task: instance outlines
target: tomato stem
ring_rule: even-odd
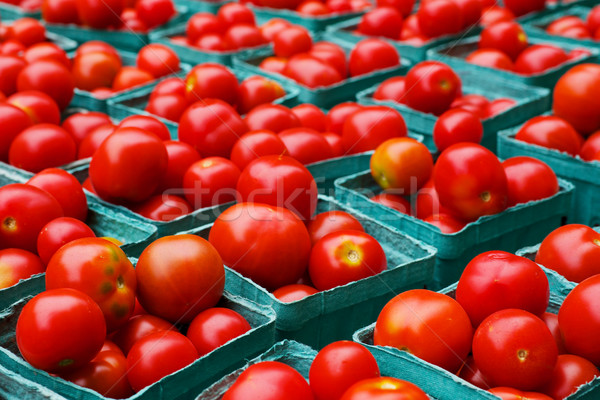
[[[12,217],[8,217],[4,219],[3,223],[3,227],[7,230],[12,231],[16,230],[17,226],[16,220]]]

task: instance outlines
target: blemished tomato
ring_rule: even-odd
[[[83,221],[69,217],[60,217],[51,221],[43,227],[38,236],[37,241],[37,254],[46,266],[54,254],[65,244],[74,240],[87,237],[96,237],[95,233]]]
[[[79,146],[86,136],[90,134],[95,129],[100,126],[108,124],[112,124],[110,117],[106,114],[98,112],[78,112],[67,117],[62,123],[62,128],[69,132],[78,146]]]
[[[189,144],[197,150],[202,157],[216,156],[228,158],[232,148],[238,138],[248,131],[247,125],[230,105],[218,99],[209,99],[194,103],[185,111],[180,120],[178,130],[179,140]]]
[[[429,151],[425,145],[412,138],[405,137],[399,138],[389,139],[377,147],[373,155],[371,156],[370,165],[371,174],[376,182],[385,190],[392,189],[399,194],[410,195],[415,193],[430,179],[433,168],[433,159]]]
[[[458,232],[462,230],[466,226],[465,222],[460,220],[451,214],[445,213],[441,213],[437,214],[433,214],[423,219],[423,221],[428,223],[439,228],[442,233],[446,234],[450,234]]]
[[[291,211],[303,220],[310,220],[316,209],[318,192],[316,183],[309,170],[298,161],[288,156],[277,156],[273,155],[260,157],[246,166],[239,178],[237,186],[238,201],[261,203],[285,208]]]
[[[407,105],[419,111],[439,115],[448,110],[453,101],[461,94],[462,88],[462,84],[460,78],[451,68],[444,64],[436,61],[425,61],[413,66],[406,76],[406,86],[408,89],[406,95],[406,101]]]
[[[11,184],[0,187],[0,233],[0,248],[20,248],[35,253],[37,237],[42,228],[50,221],[63,215],[63,211],[58,201],[47,192],[34,186],[22,184]]]
[[[315,399],[309,385],[301,374],[293,368],[287,365],[277,361],[264,361],[249,366],[240,375],[223,396],[223,400],[240,400],[253,399],[274,400],[313,400]]]
[[[253,12],[246,6],[242,4],[236,3],[229,3],[221,7],[217,13],[217,17],[219,21],[223,24],[227,26],[238,24],[244,24],[255,25],[255,17]]]
[[[476,219],[482,216],[499,213],[506,208],[508,199],[508,188],[506,175],[501,163],[492,152],[477,144],[465,143],[460,143],[451,146],[442,153],[436,163],[433,174],[434,184],[439,197],[440,203],[458,217],[467,221]]]
[[[517,133],[515,139],[524,141],[533,144],[562,151],[574,156],[579,153],[581,145],[581,139],[579,135],[572,125],[566,120],[556,116],[538,116],[531,119],[523,125]]]
[[[46,267],[46,289],[72,288],[87,294],[100,306],[106,321],[106,328],[110,332],[125,324],[132,314],[135,304],[136,276],[133,266],[123,251],[116,245],[102,238],[90,237],[85,237],[68,242],[57,250]]]
[[[280,132],[279,136],[286,148],[289,155],[298,161],[305,165],[328,159],[333,157],[333,152],[329,143],[321,133],[310,128],[302,127],[284,130]]]
[[[543,240],[537,253],[535,261],[540,264],[559,273],[567,279],[574,282],[580,282],[592,276],[600,273],[600,269],[598,264],[595,260],[600,256],[600,234],[588,226],[576,224],[570,224],[558,228],[553,231]]]
[[[389,107],[383,106],[365,106],[360,109],[347,116],[343,125],[342,138],[342,142],[346,154],[353,154],[376,149],[381,144],[389,139],[407,136],[407,128],[403,117],[399,112]]]
[[[415,216],[420,219],[424,219],[432,215],[443,214],[449,214],[450,212],[440,204],[438,195],[435,189],[434,183],[431,178],[417,193],[415,203]]]
[[[529,392],[518,390],[513,388],[505,387],[498,387],[487,390],[491,393],[503,400],[520,400],[524,399],[531,400],[552,400],[552,398],[541,393],[533,392]]]
[[[432,38],[444,35],[456,33],[462,30],[464,24],[461,9],[455,1],[447,0],[433,1],[424,2],[420,5],[416,14],[418,19],[419,30],[426,36]]]
[[[360,400],[364,399],[377,400],[402,400],[406,399],[417,400],[425,400],[430,399],[428,395],[416,385],[407,381],[402,380],[390,377],[382,377],[363,380],[356,383],[348,389],[339,400]]]
[[[179,58],[173,50],[166,46],[161,44],[154,43],[144,46],[137,54],[136,64],[139,68],[149,72],[156,78],[175,73],[180,71]]]
[[[226,265],[268,289],[273,290],[285,285],[294,283],[305,274],[309,259],[311,246],[309,235],[302,221],[292,212],[284,208],[272,206],[260,203],[239,203],[224,211],[216,220],[210,231],[209,240],[216,248]]]
[[[486,381],[485,377],[484,377],[479,369],[476,365],[472,356],[473,355],[469,355],[458,373],[458,377],[464,380],[477,387],[484,389],[489,389],[490,385]]]
[[[308,53],[300,53],[291,57],[288,61],[282,74],[309,88],[326,87],[341,82],[344,78],[335,67]]]
[[[264,104],[256,107],[247,114],[245,118],[245,121],[250,131],[263,130],[268,130],[277,133],[287,129],[301,127],[301,123],[298,117],[288,108],[282,105],[270,104]]]
[[[443,113],[437,120],[434,126],[433,133],[433,139],[438,151],[442,152],[447,148],[456,143],[467,142],[479,144],[483,136],[483,126],[479,118],[471,112],[460,109],[453,109]]]
[[[239,97],[239,85],[236,76],[226,67],[218,64],[210,63],[205,63],[196,66],[187,74],[185,82],[186,86],[186,94],[188,102],[192,103],[202,99],[219,99],[231,105],[235,105]]]
[[[95,52],[85,53],[75,57],[73,61],[72,73],[76,87],[82,90],[90,91],[104,87],[112,87],[114,81],[122,66],[120,57],[108,52]]]
[[[77,152],[76,143],[70,134],[60,126],[44,123],[32,126],[19,133],[12,142],[9,151],[9,160],[10,164],[34,173],[39,172],[46,168],[57,167],[75,161]]]
[[[293,284],[289,285],[283,286],[272,293],[278,300],[285,303],[289,303],[297,301],[302,299],[308,296],[318,293],[318,290],[313,287],[303,284]]]
[[[166,23],[176,14],[176,11],[172,0],[138,0],[135,4],[135,10],[139,18],[147,28],[151,29]]]
[[[390,7],[377,7],[366,13],[365,13],[361,19],[357,29],[362,34],[368,36],[382,36],[391,39],[398,39],[402,28],[403,18],[402,14],[397,9]]]
[[[281,97],[285,96],[286,92],[278,83],[261,76],[252,76],[241,83],[239,87],[239,93],[238,110],[240,114],[246,114],[255,107],[262,104],[269,103]]]
[[[545,311],[540,317],[544,322],[552,334],[556,342],[559,354],[566,354],[567,352],[564,341],[559,328],[559,323],[557,314],[550,313]]]
[[[44,43],[39,43],[27,48],[23,54],[23,59],[29,64],[42,59],[48,59],[56,61],[62,64],[69,69],[71,68],[71,62],[68,57],[65,51],[57,45],[53,43],[47,42],[42,42]]]
[[[117,128],[121,128],[132,127],[142,129],[151,133],[155,134],[160,140],[167,141],[171,140],[171,136],[169,130],[165,124],[161,121],[153,117],[141,115],[133,115],[123,119],[117,126]]]
[[[467,56],[465,60],[470,63],[486,67],[510,71],[515,71],[515,65],[507,54],[497,49],[487,48],[483,48],[475,51]]]
[[[546,310],[549,300],[549,284],[545,274],[537,264],[529,259],[502,251],[488,251],[477,256],[468,263],[459,280],[456,292],[456,299],[468,314],[474,327],[479,326],[482,321],[494,312],[510,308],[526,310],[540,317]]]
[[[27,279],[33,275],[43,273],[46,268],[38,256],[28,251],[14,248],[0,250],[0,289],[7,288],[16,284],[22,279]]]
[[[42,171],[30,178],[27,184],[40,188],[47,192],[57,200],[64,212],[64,216],[68,217],[72,217],[82,221],[86,219],[88,210],[87,203],[87,199],[79,182],[74,176],[63,170],[55,168],[50,168]]]
[[[170,330],[152,333],[146,336],[137,341],[132,347],[127,356],[127,378],[134,391],[138,391],[156,382],[165,376],[179,370],[192,363],[198,358],[198,354],[192,342],[186,337],[180,333]]]
[[[404,292],[396,296],[385,305],[377,319],[374,332],[374,345],[391,346],[408,352],[426,361],[453,372],[457,372],[470,352],[473,329],[467,314],[458,302],[446,295],[422,289],[417,289]],[[451,320],[452,324],[447,323]]]
[[[63,110],[69,105],[74,94],[75,82],[69,70],[62,64],[56,61],[43,59],[27,65],[22,69],[17,78],[17,91],[36,90],[42,92],[54,99],[61,110]]]
[[[116,202],[139,202],[148,198],[156,189],[167,168],[168,157],[164,142],[152,133],[138,128],[127,127],[117,129],[104,140],[92,158],[90,164],[89,173],[93,187],[98,195],[107,201]]]
[[[482,31],[480,35],[479,46],[480,49],[496,49],[508,55],[512,60],[516,60],[519,55],[529,46],[527,35],[519,23],[512,21],[509,22],[499,22],[486,27]]]
[[[29,116],[21,109],[13,105],[6,103],[0,103],[0,124],[3,128],[2,133],[0,136],[0,161],[7,162],[8,158],[10,146],[12,142],[19,134],[21,132],[31,126],[32,122]]]
[[[178,331],[172,324],[165,320],[155,316],[147,314],[143,314],[141,315],[135,315],[130,318],[125,325],[111,335],[111,339],[120,349],[126,356],[135,343],[142,338],[153,333],[169,330]]]
[[[77,159],[82,159],[92,157],[105,139],[114,132],[115,127],[112,123],[99,126],[90,132],[83,141],[79,144]]]
[[[168,155],[167,169],[155,193],[159,194],[169,189],[178,188],[182,188],[184,174],[193,163],[200,160],[200,156],[196,150],[190,145],[186,143],[178,141],[169,140],[164,142],[165,147]]]
[[[513,157],[502,162],[507,177],[508,187],[508,206],[511,207],[517,204],[547,198],[552,196],[558,192],[559,186],[557,178],[554,172],[548,165],[541,161],[531,157],[520,156],[522,157]]]
[[[339,400],[349,387],[360,381],[380,377],[380,372],[377,362],[371,353],[363,346],[357,343],[343,340],[345,341],[337,341],[326,346],[317,354],[311,365],[309,375],[309,382],[315,396],[315,400]]]
[[[382,82],[376,90],[373,95],[373,99],[384,100],[392,100],[399,103],[405,103],[406,90],[405,77],[392,77]]]
[[[199,356],[202,356],[208,353],[252,329],[247,320],[241,315],[235,311],[227,308],[217,307],[213,307],[202,312],[193,319],[187,331],[186,335],[197,349]]]
[[[549,45],[532,45],[520,53],[515,62],[515,72],[526,75],[532,75],[541,73],[564,63],[569,60],[567,53],[562,49],[558,47]]]
[[[7,100],[7,102],[25,111],[34,124],[43,123],[48,123],[56,125],[60,125],[60,111],[58,106],[52,98],[46,94],[35,90],[29,91],[20,91],[10,96]]]
[[[304,127],[313,129],[319,132],[325,132],[327,129],[327,118],[324,112],[318,107],[312,104],[306,103],[294,107],[290,110],[298,117],[302,126]]]
[[[309,31],[305,28],[297,25],[293,25],[283,29],[275,34],[273,38],[273,48],[274,54],[278,57],[284,57],[288,58],[296,54],[308,52],[311,48],[313,44]]]
[[[139,68],[131,66],[123,66],[118,72],[115,77],[112,85],[112,89],[116,92],[123,91],[131,88],[137,86],[146,84],[156,79],[148,72]]]
[[[577,391],[578,387],[590,381],[600,375],[600,371],[589,361],[582,357],[568,354],[559,355],[551,380],[547,385],[540,390],[554,399],[563,399],[567,397],[571,394]]]
[[[197,161],[190,166],[185,173],[183,179],[183,187],[186,199],[192,205],[193,209],[198,209],[208,207],[233,201],[237,198],[235,189],[241,172],[237,166],[230,160],[220,157],[209,157],[204,159]]]
[[[536,11],[543,10],[545,6],[546,0],[505,0],[504,4],[507,9],[514,13],[518,17],[531,12]]]
[[[286,150],[285,146],[279,136],[273,132],[268,130],[256,130],[245,133],[235,144],[232,149],[230,158],[238,167],[242,171],[252,161],[260,157],[268,155],[281,155],[285,154]]]
[[[390,68],[400,64],[400,56],[397,50],[389,43],[381,39],[373,38],[362,40],[355,45],[352,50],[349,57],[348,66],[350,76],[356,76],[370,73],[382,69]]]
[[[320,213],[307,223],[307,229],[311,238],[311,242],[313,245],[327,234],[343,230],[354,230],[364,232],[364,229],[360,221],[350,214],[344,211],[335,210]]]
[[[27,303],[20,313],[16,327],[16,341],[20,352],[24,359],[36,368],[55,373],[65,372],[74,370],[86,364],[96,356],[102,347],[106,336],[106,328],[103,314],[99,307],[88,295],[70,288],[47,290],[37,295]]]
[[[480,370],[493,386],[506,386],[521,390],[535,390],[546,383],[551,379],[558,355],[557,347],[553,337],[546,325],[541,319],[526,311],[517,309],[505,309],[496,312],[487,317],[478,327],[473,338],[473,357]]]
[[[182,197],[174,194],[163,193],[161,194],[155,195],[143,202],[130,206],[130,209],[134,212],[146,218],[156,221],[168,222],[187,214],[191,213],[193,209],[189,203]]]
[[[399,194],[384,192],[370,198],[371,201],[381,204],[385,206],[393,209],[399,212],[410,216],[412,211],[410,202]]]

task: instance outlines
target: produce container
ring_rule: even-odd
[[[548,110],[551,104],[550,93],[548,89],[525,86],[517,83],[482,75],[478,72],[463,67],[455,69],[462,82],[463,93],[483,95],[490,100],[501,98],[509,98],[517,101],[514,106],[494,116],[482,121],[484,132],[481,144],[491,150],[495,152],[497,143],[497,131],[521,123]],[[432,114],[421,112],[392,100],[381,100],[373,99],[373,95],[379,84],[362,91],[357,96],[359,103],[370,105],[385,105],[393,108],[401,113],[405,120],[409,130],[422,134],[424,138],[424,144],[432,151],[437,151],[433,139],[433,129],[438,117]]]
[[[377,275],[312,295],[296,302],[286,303],[279,301],[268,291],[230,268],[226,268],[226,289],[232,293],[273,308],[277,316],[278,339],[282,338],[297,340],[319,349],[333,341],[351,338],[353,331],[376,316],[383,305],[396,294],[405,290],[422,287],[431,280],[435,255],[435,250],[428,246],[349,208],[343,206],[330,197],[320,196],[316,213],[333,210],[347,211],[360,221],[366,232],[378,240],[387,256],[388,269]],[[198,235],[207,239],[212,225],[186,232]]]
[[[252,330],[198,359],[190,365],[162,379],[158,382],[145,388],[127,399],[150,399],[179,400],[188,399],[225,374],[243,365],[246,359],[254,357],[262,352],[274,343],[275,317],[272,310],[236,296],[228,292],[224,292],[224,296],[216,306],[234,309],[250,323]],[[107,398],[94,391],[78,386],[33,367],[21,358],[16,342],[16,324],[21,310],[29,299],[44,290],[44,276],[39,276],[5,290],[0,299],[0,365],[19,376],[14,377],[14,386],[20,386],[24,396],[19,397],[14,393],[10,393],[5,399],[10,400],[35,399],[41,389],[35,386],[30,388],[27,381],[31,381],[69,399],[88,400],[103,400]],[[52,400],[60,398],[49,396]],[[24,377],[24,385],[20,384]]]
[[[216,14],[219,9],[224,5],[232,1],[232,0],[174,0],[174,3],[178,6],[187,8],[189,14],[200,12],[206,12]]]
[[[580,223],[592,226],[600,225],[600,209],[597,205],[600,201],[600,161],[586,162],[578,156],[574,157],[566,153],[517,140],[515,136],[521,127],[516,127],[499,132],[498,137],[498,155],[502,158],[508,158],[516,156],[528,156],[536,158],[548,164],[559,177],[569,180],[575,187],[572,202],[565,210],[569,210],[569,223]]]
[[[489,250],[502,250],[513,252],[526,245],[538,243],[551,231],[565,222],[573,191],[573,184],[559,179],[560,191],[550,198],[517,205],[497,214],[483,217],[468,225],[460,231],[452,234],[444,234],[436,227],[414,217],[406,215],[370,200],[371,196],[383,191],[373,179],[369,171],[338,179],[335,183],[336,198],[342,203],[358,210],[364,214],[434,247],[437,251],[433,282],[428,288],[438,290],[457,280],[468,262],[476,255]]]

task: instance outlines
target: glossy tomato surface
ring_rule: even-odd
[[[243,316],[231,309],[219,307],[214,307],[203,311],[196,316],[191,322],[186,335],[192,342],[198,351],[199,357],[207,354],[226,343],[247,332],[252,328],[248,322]]]
[[[430,397],[417,386],[409,382],[389,377],[382,377],[378,378],[366,379],[356,383],[347,390],[341,398],[341,400],[402,400],[406,399],[417,400],[426,400]]]
[[[45,272],[45,266],[40,259],[40,258],[33,253],[20,249],[11,248],[0,250],[0,289],[2,289],[15,285],[22,279],[26,279],[35,274],[39,274]]]
[[[169,322],[161,318],[147,314],[143,314],[141,315],[135,315],[129,319],[125,325],[124,325],[111,335],[111,339],[120,349],[126,356],[129,352],[131,348],[137,341],[146,336],[153,333],[162,331],[171,330],[177,331],[177,329]]]
[[[51,221],[43,227],[38,236],[37,241],[37,252],[44,264],[47,265],[54,254],[65,244],[74,240],[87,237],[95,237],[95,234],[88,225],[81,221],[70,217],[60,217]]]
[[[56,168],[48,168],[38,173],[28,180],[26,184],[42,189],[48,193],[58,201],[62,208],[65,216],[75,218],[85,222],[88,211],[87,199],[80,183],[74,176],[64,170]]]
[[[334,210],[320,213],[307,223],[307,228],[313,245],[323,237],[330,233],[342,230],[350,230],[365,231],[360,221],[350,214],[344,211]]]
[[[400,113],[388,107],[382,106],[366,106],[346,115],[342,130],[342,143],[346,154],[353,154],[376,149],[381,144],[389,139],[407,136],[407,128],[404,119]],[[349,111],[355,107],[351,107]]]

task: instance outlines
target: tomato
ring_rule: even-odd
[[[342,78],[348,77],[348,68],[346,60],[346,52],[341,46],[327,41],[322,41],[320,42],[314,43],[308,54],[324,63],[333,67],[337,70]]]
[[[451,109],[461,109],[470,112],[474,115],[481,120],[488,118],[487,111],[488,108],[491,103],[488,99],[481,95],[473,94],[469,94],[457,98],[450,106]]]
[[[31,91],[21,91],[10,96],[7,100],[7,102],[25,111],[34,124],[43,123],[48,123],[56,125],[60,125],[60,111],[55,101],[50,97],[44,93],[33,90]]]
[[[595,276],[586,279],[574,288],[566,297],[558,313],[559,327],[568,352],[585,358],[597,366],[600,362],[600,348],[597,341],[597,335],[600,330],[600,318],[598,315],[597,309],[594,305],[600,291],[600,276]]]
[[[514,14],[509,10],[505,8],[498,5],[493,5],[488,7],[483,10],[482,17],[479,24],[483,27],[486,27],[496,23],[501,22],[511,21],[516,18]]]
[[[480,0],[452,0],[459,6],[462,16],[463,28],[467,28],[473,25],[478,25],[482,15],[483,6]]]
[[[384,192],[370,198],[371,201],[381,204],[385,206],[393,209],[399,212],[407,215],[411,215],[411,207],[410,202],[400,195],[393,193]]]
[[[231,49],[238,49],[256,47],[266,43],[259,30],[256,26],[245,24],[237,24],[230,27],[226,32],[224,36],[225,45]],[[229,3],[233,5],[237,3]]]
[[[418,19],[419,28],[425,36],[432,38],[438,37],[444,35],[457,33],[461,31],[464,25],[461,9],[455,1],[447,0],[422,2],[416,14]]]
[[[487,317],[476,330],[473,339],[473,354],[475,362],[487,379],[495,386],[507,386],[522,390],[534,390],[550,380],[558,355],[557,347],[553,337],[543,321],[527,311],[515,309],[506,309],[496,312]]]
[[[545,0],[505,0],[504,3],[505,7],[512,12],[518,17],[531,12],[543,10],[545,7]]]
[[[122,66],[120,57],[111,53],[98,51],[79,55],[74,58],[72,70],[75,86],[82,90],[91,91],[98,88],[105,87],[112,87],[113,83],[119,72]]]
[[[345,121],[343,126],[342,141],[346,154],[353,154],[373,150],[388,139],[407,136],[407,127],[401,114],[390,107],[382,106],[365,106],[348,116]]]
[[[590,135],[581,148],[580,154],[579,154],[582,159],[586,161],[600,160],[600,131]]]
[[[554,172],[548,165],[541,161],[530,157],[514,157],[504,161],[502,164],[506,173],[508,185],[508,207],[519,204],[551,197],[559,191],[559,186],[557,178]]]
[[[233,310],[227,308],[213,307],[202,312],[195,317],[190,324],[186,335],[197,349],[199,357],[209,353],[215,349],[253,329],[243,316]]]
[[[158,317],[147,314],[135,315],[130,318],[125,325],[121,327],[111,335],[111,339],[120,349],[125,355],[127,355],[135,343],[144,337],[152,333],[170,330],[177,331],[177,329],[170,323]]]
[[[357,29],[362,34],[368,36],[381,36],[393,39],[398,39],[402,28],[403,18],[402,14],[394,8],[390,7],[377,7],[363,15]]]
[[[183,197],[172,194],[164,194],[154,195],[142,203],[138,203],[129,207],[132,211],[146,218],[156,221],[171,221],[177,218],[190,213],[194,210],[190,205]]]
[[[224,263],[231,268],[269,290],[273,290],[285,285],[295,283],[304,273],[307,267],[310,254],[310,237],[302,221],[292,212],[284,208],[258,203],[239,203],[224,211],[216,220],[209,234],[209,240],[223,258]]]
[[[75,0],[44,0],[41,5],[41,9],[42,19],[49,23],[70,24],[68,23],[80,24],[78,12]]]
[[[390,139],[378,146],[371,158],[370,164],[371,174],[376,182],[385,190],[389,189],[393,189],[404,195],[410,195],[416,193],[430,178],[433,168],[433,159],[429,151],[426,146],[412,138],[405,137],[401,138]]]
[[[188,102],[194,102],[205,98],[218,99],[235,106],[239,97],[239,85],[236,76],[228,69],[222,65],[211,63],[206,63],[195,66],[186,77],[186,94]]]
[[[28,251],[16,248],[0,249],[0,289],[7,288],[16,284],[22,279],[26,279],[36,274],[44,273],[45,267],[38,256]]]
[[[417,193],[415,204],[415,214],[417,218],[424,219],[432,215],[443,214],[449,214],[450,212],[440,204],[438,195],[434,185],[433,179],[430,179]]]
[[[430,397],[417,386],[407,381],[389,377],[382,377],[362,380],[356,383],[348,389],[339,400],[402,400],[406,399],[417,400],[426,400]]]
[[[102,347],[106,334],[106,328],[102,312],[97,304],[87,295],[74,289],[64,288],[65,289],[46,290],[27,302],[20,314],[16,326],[16,340],[19,351],[25,360],[34,367],[53,373],[72,371],[84,365],[94,358]]]
[[[198,153],[193,147],[186,143],[177,141],[168,140],[164,142],[165,147],[168,155],[167,169],[155,193],[162,193],[169,189],[182,188],[184,174],[193,163],[200,160],[200,157]]]
[[[433,139],[438,151],[442,152],[447,148],[456,143],[468,142],[478,144],[480,143],[483,136],[483,126],[479,118],[471,112],[460,109],[452,109],[442,114],[437,120],[434,126],[433,135]]]
[[[75,85],[74,80],[70,72],[64,65],[52,60],[39,60],[24,67],[19,74],[17,78],[17,87],[18,91],[35,90],[43,92],[55,100],[61,110],[65,109],[73,98]]]
[[[310,34],[306,28],[295,25],[294,24],[293,26],[287,27],[276,33],[273,38],[273,48],[274,54],[278,57],[284,57],[288,58],[296,54],[309,52],[313,44]]]
[[[222,34],[225,30],[225,25],[214,15],[209,13],[201,12],[193,15],[188,21],[186,28],[186,36],[191,43],[195,43],[201,36],[208,34]]]
[[[519,23],[511,21],[509,22],[499,22],[485,27],[480,34],[479,45],[479,49],[495,49],[501,51],[514,60],[529,46],[528,37]]]
[[[37,252],[45,265],[47,265],[54,254],[65,244],[77,239],[96,236],[94,232],[84,223],[79,220],[69,217],[60,217],[51,221],[43,227],[38,236],[37,241]]]
[[[313,245],[327,234],[343,230],[354,230],[364,232],[364,229],[359,220],[347,212],[334,210],[321,213],[308,222],[307,227]]]
[[[520,400],[524,399],[531,400],[552,400],[551,398],[541,393],[533,392],[526,392],[511,388],[507,387],[497,387],[487,390],[491,393],[503,400]]]
[[[284,19],[280,18],[273,18],[261,25],[259,28],[263,37],[268,41],[271,42],[276,34],[282,30],[286,28],[291,26],[290,22]]]
[[[286,93],[279,83],[260,76],[253,76],[244,80],[239,87],[239,93],[238,110],[240,114],[246,114],[258,105],[270,103],[279,98],[285,96]]]
[[[305,103],[294,107],[291,110],[294,114],[299,119],[302,126],[308,128],[314,129],[318,132],[325,132],[327,129],[327,118],[325,114],[321,109],[314,105],[309,103]]]
[[[499,50],[490,48],[483,48],[475,51],[468,55],[465,60],[470,63],[486,67],[510,71],[515,71],[515,66],[512,60],[503,52]]]
[[[185,173],[183,179],[183,186],[186,198],[194,209],[199,209],[229,202],[235,201],[236,197],[235,188],[240,177],[240,169],[231,161],[221,157],[209,157],[204,159],[197,161],[190,166]]]
[[[485,378],[479,369],[476,365],[471,354],[467,358],[465,362],[458,373],[458,377],[468,382],[473,385],[482,389],[487,389],[490,387]]]
[[[344,151],[341,137],[335,133],[331,132],[323,132],[322,135],[328,143],[330,147],[334,158],[341,157],[344,155]]]
[[[335,106],[330,109],[327,115],[327,126],[326,130],[333,132],[341,136],[343,132],[343,127],[346,120],[350,115],[364,107],[354,102],[345,102],[339,104]]]
[[[401,13],[403,17],[408,17],[412,13],[414,6],[416,2],[415,0],[376,0],[376,7],[392,7],[396,9]]]
[[[172,0],[138,0],[135,4],[135,10],[139,18],[144,24],[144,25],[150,29],[157,27],[166,23],[176,14],[176,11]]]
[[[438,214],[433,214],[423,219],[423,221],[435,226],[440,229],[441,232],[445,234],[452,234],[461,231],[466,225],[465,221],[460,220],[451,214],[445,213],[440,213]]]
[[[167,75],[172,74],[180,70],[179,58],[173,50],[166,46],[161,44],[154,43],[144,46],[137,54],[136,64],[139,68],[151,73],[154,78],[158,78]]]
[[[103,113],[97,112],[79,112],[71,115],[62,122],[62,128],[69,132],[78,146],[79,146],[88,134],[98,127],[107,124],[113,124],[109,116]]]
[[[333,157],[333,153],[331,147],[328,142],[322,134],[312,129],[303,127],[284,130],[280,132],[279,136],[286,148],[289,155],[305,165],[328,159]]]
[[[303,284],[293,284],[289,285],[283,286],[276,290],[271,294],[279,300],[284,303],[289,303],[293,302],[298,301],[308,296],[318,293],[318,290],[310,286]]]
[[[57,167],[75,161],[77,151],[75,142],[71,135],[61,127],[50,124],[45,123],[32,126],[19,133],[12,142],[9,151],[9,162],[13,165],[31,172],[38,172],[46,168]]]
[[[12,22],[8,39],[14,39],[22,43],[26,48],[38,43],[46,41],[46,28],[37,19],[25,17],[26,18],[20,18]]]
[[[240,400],[251,399],[272,400],[314,400],[311,388],[302,375],[293,368],[280,362],[274,361],[264,361],[249,366],[242,372],[233,384],[225,393],[222,400]]]
[[[380,375],[379,368],[377,362],[371,353],[363,346],[357,343],[350,341],[336,341],[324,347],[317,355],[313,361],[310,368],[309,377],[310,385],[315,396],[315,400],[339,400],[349,387],[358,382],[367,379],[378,378]]]
[[[553,116],[539,116],[531,119],[524,124],[516,134],[515,139],[565,152],[571,155],[575,155],[579,153],[581,142],[580,136],[569,122],[559,117]]]
[[[520,53],[515,62],[515,71],[520,74],[529,75],[539,74],[564,63],[569,60],[567,53],[562,49],[554,46],[546,45],[532,45]]]
[[[168,155],[164,143],[152,133],[138,128],[127,127],[116,129],[111,135],[104,140],[92,158],[90,165],[89,172],[92,184],[98,195],[107,201],[118,202],[140,202],[150,197],[157,187],[167,168]]]
[[[30,178],[27,182],[28,185],[35,186],[47,192],[58,201],[64,211],[64,216],[76,218],[84,222],[88,213],[87,200],[80,183],[74,176],[63,170],[55,168],[50,168],[44,170]]]
[[[92,130],[79,145],[77,159],[82,159],[92,157],[105,139],[111,134],[113,133],[116,127],[112,124],[108,124],[102,125]]]
[[[8,161],[9,149],[12,142],[19,134],[21,132],[31,126],[32,122],[28,115],[24,111],[17,107],[7,103],[0,103],[0,124],[2,127],[2,135],[0,135],[0,161]]]
[[[392,100],[399,103],[405,103],[406,90],[405,77],[392,77],[382,82],[373,94],[373,99],[382,100]]]
[[[47,42],[42,42],[44,43],[39,43],[27,48],[23,54],[23,59],[29,64],[43,59],[47,59],[56,61],[62,64],[69,69],[71,68],[71,62],[68,57],[65,51],[57,45],[53,43]]]
[[[416,65],[410,70],[406,76],[406,87],[412,88],[406,92],[407,105],[419,111],[439,115],[448,110],[453,101],[461,94],[461,89],[462,85],[459,77],[451,68],[444,64],[436,61],[425,61]]]
[[[79,19],[81,23],[96,29],[102,29],[111,26],[118,26],[120,21],[119,18],[124,7],[124,3],[122,1],[112,0],[107,1],[93,0],[75,0],[76,7]]]
[[[152,96],[149,101],[145,109],[149,113],[166,119],[175,122],[179,121],[182,115],[188,107],[188,103],[184,97],[177,95],[161,95],[159,96]]]
[[[154,80],[154,77],[148,72],[139,68],[130,66],[123,66],[117,73],[115,77],[112,85],[112,89],[116,92],[123,91],[131,88],[137,86],[146,84]]]
[[[198,354],[194,346],[190,340],[180,333],[169,330],[152,333],[142,338],[135,343],[127,355],[127,378],[134,391],[138,391],[158,381],[162,378],[185,367],[193,362],[198,358]]]
[[[276,134],[268,130],[256,130],[247,133],[240,137],[233,147],[231,153],[231,161],[236,164],[241,171],[252,161],[260,157],[268,155],[283,155],[287,151],[283,142]]]
[[[248,126],[231,106],[223,101],[212,99],[201,101],[192,104],[184,113],[179,122],[178,134],[180,141],[190,144],[204,157],[212,156],[229,157],[232,147],[242,134],[248,131]]]
[[[327,6],[323,3],[317,0],[304,0],[298,7],[295,11],[300,14],[313,17],[327,15],[331,12]]]
[[[117,49],[111,45],[103,41],[99,40],[93,40],[84,43],[79,46],[75,52],[75,58],[76,58],[89,53],[101,52],[108,53],[114,56],[120,61],[120,56]]]
[[[569,29],[575,27],[582,27],[587,30],[587,27],[585,23],[581,18],[574,16],[565,16],[559,18],[555,20],[546,27],[546,31],[551,34],[558,35],[562,34]]]
[[[271,72],[281,74],[283,75],[287,64],[288,60],[287,58],[277,57],[268,57],[260,61],[259,68]]]
[[[291,57],[288,61],[283,72],[284,75],[309,88],[326,87],[341,82],[344,78],[335,67],[308,53],[300,53]]]
[[[278,133],[284,130],[299,127],[301,126],[301,122],[291,110],[285,106],[273,104],[264,104],[256,107],[247,114],[245,118],[245,121],[250,131],[261,130],[267,130]]]
[[[25,61],[15,56],[5,55],[0,55],[0,91],[7,96],[11,95],[17,91],[17,77],[26,65]]]
[[[400,64],[400,56],[395,48],[387,42],[381,39],[372,38],[370,39],[365,39],[357,43],[353,48],[350,54],[349,61],[349,72],[350,76],[356,76],[365,74],[382,69],[390,68]]]
[[[540,317],[544,322],[552,334],[556,342],[559,354],[567,354],[564,341],[559,328],[558,315],[547,312],[544,312]]]
[[[453,372],[457,372],[470,351],[473,331],[468,315],[458,302],[446,295],[421,289],[417,289],[404,292],[396,296],[385,305],[377,319],[374,332],[374,344],[380,346],[391,346],[408,352],[424,360]],[[447,323],[451,320],[452,324]]]
[[[221,7],[217,13],[217,18],[222,24],[226,26],[230,26],[238,24],[244,24],[255,25],[255,20],[254,13],[246,6],[242,4],[236,3],[229,3]]]
[[[133,115],[123,119],[116,128],[121,128],[132,127],[141,129],[147,131],[156,135],[160,140],[167,141],[171,140],[171,135],[167,127],[164,123],[153,117],[141,115]]]
[[[558,360],[555,367],[552,378],[548,384],[543,388],[540,391],[555,399],[562,399],[577,391],[578,387],[593,380],[595,377],[600,375],[600,371],[589,361],[584,358],[574,355],[564,354],[558,356]]]
[[[591,32],[597,32],[600,27],[600,8],[598,7],[593,7],[590,11],[586,19],[586,23],[588,28]]]

